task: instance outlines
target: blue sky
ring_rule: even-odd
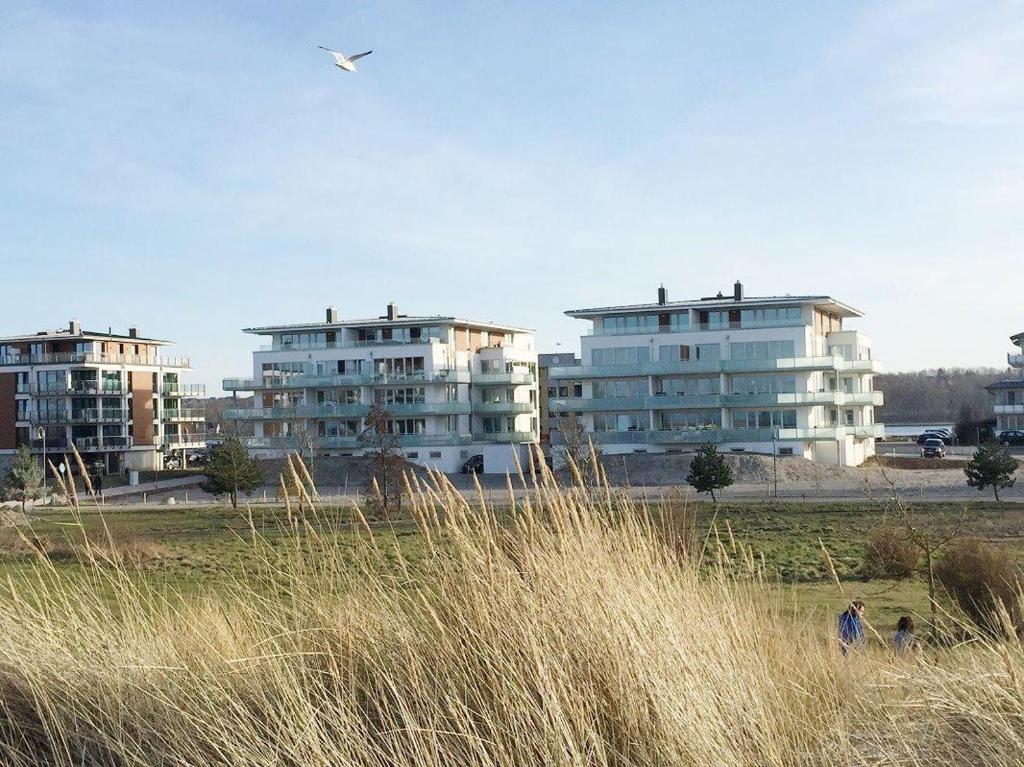
[[[343,2],[321,3],[25,3],[7,0],[0,9],[0,251],[7,288],[0,333],[34,331],[78,318],[87,327],[140,325],[143,333],[175,339],[197,368],[194,378],[217,389],[222,376],[247,373],[257,339],[238,332],[242,326],[318,319],[332,303],[346,316],[376,316],[392,298],[408,313],[449,313],[534,327],[542,350],[574,350],[585,325],[561,315],[568,308],[652,300],[661,282],[674,300],[707,295],[743,279],[749,294],[828,293],[866,311],[856,326],[875,337],[875,355],[893,369],[1006,363],[1007,336],[1024,328],[1024,3],[459,3]],[[349,51],[374,50],[353,76],[336,69],[317,43]]]

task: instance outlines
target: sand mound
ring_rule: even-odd
[[[653,486],[685,484],[693,454],[655,454],[634,453],[619,455],[606,455],[603,461],[608,478],[614,485]],[[778,481],[799,481],[810,482],[843,479],[858,479],[864,475],[858,468],[820,464],[800,457],[780,456],[778,460]],[[723,456],[732,469],[735,483],[765,483],[773,481],[774,475],[772,456],[749,454],[727,453]]]

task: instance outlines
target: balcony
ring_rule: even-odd
[[[398,446],[403,448],[414,447],[452,446],[469,444],[470,438],[463,435],[442,433],[440,434],[425,434],[401,435],[397,437]],[[250,449],[299,450],[308,450],[309,446],[305,441],[292,437],[250,437],[242,439],[245,446]],[[314,449],[371,449],[373,444],[368,440],[362,440],[357,436],[319,436],[314,438]]]
[[[490,402],[486,403],[473,403],[472,408],[473,412],[479,414],[528,414],[533,413],[536,407],[533,403],[527,402]]]
[[[207,443],[206,435],[203,433],[188,433],[186,434],[177,434],[165,435],[159,439],[159,445],[164,447],[173,449],[192,448],[201,448],[206,447]]]
[[[527,372],[499,372],[495,373],[473,373],[471,382],[474,386],[497,385],[534,385],[536,382],[536,377],[533,373]]]
[[[268,345],[260,345],[259,352],[266,352],[309,351],[354,348],[365,348],[381,346],[400,346],[438,344],[447,343],[444,339],[429,336],[415,339],[395,339],[336,341],[321,341],[301,343],[275,343]]]
[[[27,419],[31,424],[45,424],[66,423],[70,420],[67,411],[62,411],[36,412],[28,412]],[[18,420],[27,420],[24,418],[18,417]]]
[[[59,365],[106,364],[142,366],[190,368],[189,358],[163,358],[138,355],[104,354],[89,352],[62,352],[58,353],[9,355],[0,357],[0,366]]]
[[[1024,414],[1024,403],[1005,403],[1001,404],[995,404],[993,407],[994,414],[1001,415],[1020,414]]]
[[[805,357],[739,360],[698,360],[663,362],[648,361],[643,363],[614,365],[590,365],[570,367],[553,367],[549,369],[549,380],[631,377],[650,375],[680,375],[704,373],[714,373],[829,370],[867,373],[879,372],[879,364],[873,360],[859,360],[849,361],[839,356]]]
[[[161,396],[171,398],[202,398],[206,396],[206,390],[205,385],[197,384],[174,384],[164,383],[160,390]]]
[[[121,423],[127,420],[129,416],[129,411],[120,409],[81,409],[72,411],[70,420],[74,423]]]
[[[801,319],[780,319],[776,320],[745,321],[693,323],[684,326],[676,325],[653,325],[644,327],[626,328],[592,328],[586,332],[588,336],[654,335],[663,334],[677,334],[697,332],[792,327],[800,327],[808,325]]]
[[[370,411],[372,405],[364,403],[347,404],[299,405],[288,407],[264,408],[241,408],[229,409],[224,412],[224,420],[288,420],[365,417]],[[472,410],[472,405],[467,402],[425,402],[417,403],[382,405],[391,417],[400,417],[420,415],[450,415],[469,414]]]
[[[162,415],[162,419],[166,422],[178,422],[205,421],[206,417],[206,413],[204,408],[183,409],[168,409],[164,408]]]
[[[253,391],[291,389],[348,387],[368,385],[382,385],[468,383],[470,379],[468,371],[441,370],[434,373],[417,373],[399,376],[379,373],[340,375],[299,375],[281,379],[226,378],[222,382],[222,388],[226,391]]]
[[[827,392],[686,395],[660,395],[613,398],[562,398],[549,400],[549,407],[552,413],[576,412],[609,412],[639,410],[664,410],[698,408],[742,407],[777,407],[789,405],[802,406],[825,404],[838,406],[853,405],[868,405],[881,406],[883,399],[882,391],[859,393]]]
[[[1007,355],[1007,360],[1010,367],[1020,368],[1024,367],[1024,354],[1011,354],[1013,353]]]
[[[34,385],[30,387],[31,394],[36,397],[51,397],[84,396],[90,397],[101,396],[123,396],[126,391],[120,383],[115,385],[109,384],[75,382],[70,385],[64,383],[52,386],[42,386]]]
[[[473,432],[473,441],[478,442],[513,443],[518,443],[537,442],[537,437],[535,433],[527,431],[502,431],[498,432]]]
[[[76,448],[81,452],[91,452],[115,449],[120,450],[128,448],[132,446],[132,438],[127,436],[101,436],[93,437],[78,438],[73,440]]]

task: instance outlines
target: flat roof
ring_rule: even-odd
[[[859,317],[864,316],[860,311],[831,297],[822,295],[797,295],[750,297],[737,300],[731,295],[718,297],[661,303],[649,303],[569,310],[564,313],[573,318],[588,319],[608,315],[641,312],[660,312],[684,309],[712,309],[745,308],[760,306],[772,306],[811,303],[841,317]]]
[[[58,330],[48,330],[30,334],[0,337],[0,343],[35,342],[57,340],[87,340],[110,341],[124,341],[134,343],[142,342],[155,345],[171,345],[172,341],[113,333],[81,330],[77,333],[71,333],[69,328]]]
[[[414,316],[400,315],[394,320],[390,320],[385,317],[345,320],[333,322],[304,323],[243,328],[243,332],[258,335],[271,335],[275,333],[303,331],[317,332],[347,328],[374,327],[398,327],[436,324],[449,325],[462,325],[481,330],[526,333],[535,332],[530,329],[490,322],[471,320],[449,316]]]
[[[1010,337],[1011,342],[1017,345],[1021,345],[1024,341],[1024,331],[1016,334]]]

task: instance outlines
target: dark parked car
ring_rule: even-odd
[[[926,439],[921,448],[921,456],[924,458],[944,458],[946,455],[943,442],[939,437],[931,437]]]
[[[467,474],[471,473],[475,474],[482,473],[484,468],[484,461],[482,455],[474,455],[467,459],[462,466],[461,471],[463,474]]]
[[[1024,446],[1024,430],[1005,430],[999,434],[999,441],[1002,446]]]
[[[946,445],[951,445],[953,440],[951,434],[940,432],[925,432],[917,438],[916,444],[923,446],[929,439],[937,439]]]

